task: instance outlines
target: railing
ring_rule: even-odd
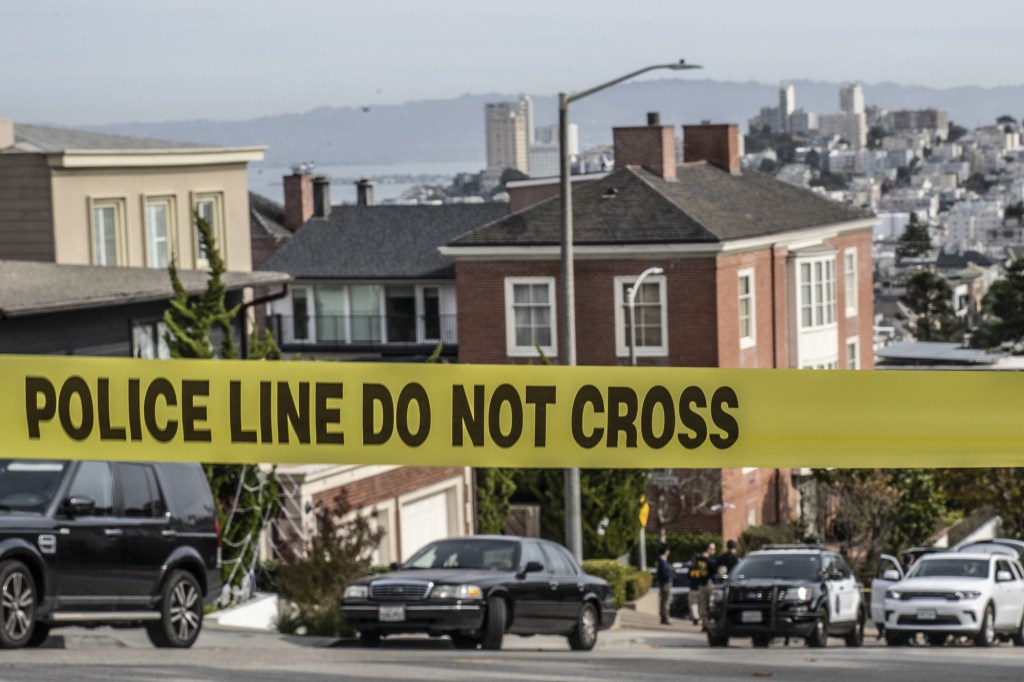
[[[337,348],[434,345],[441,343],[446,346],[454,346],[457,342],[457,323],[455,314],[419,315],[379,315],[315,316],[274,315],[267,321],[277,342],[281,347],[306,346],[331,347]]]

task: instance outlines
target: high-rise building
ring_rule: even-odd
[[[790,115],[795,111],[795,87],[791,84],[781,84],[779,94],[779,118],[781,130],[785,132],[790,131]]]
[[[860,83],[854,83],[840,88],[840,111],[849,114],[860,114],[865,112],[863,89]]]
[[[532,102],[529,97],[523,96],[518,101],[508,102],[486,103],[485,108],[487,159],[487,169],[498,169],[513,168],[524,173],[528,172],[528,150],[532,134],[533,123],[532,118]]]

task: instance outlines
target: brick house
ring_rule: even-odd
[[[740,136],[736,125],[684,125],[684,163],[677,163],[675,129],[660,124],[655,113],[647,126],[614,129],[616,167],[611,173],[574,186],[573,207],[578,365],[628,365],[629,357],[625,311],[626,292],[645,268],[660,267],[664,273],[645,279],[635,302],[636,356],[640,365],[675,367],[872,369],[871,215],[753,171],[740,171]],[[538,349],[557,362],[560,237],[560,204],[556,183],[550,197],[451,241],[442,251],[455,259],[460,363],[535,363]],[[670,529],[709,530],[733,538],[750,525],[783,522],[799,514],[798,470],[747,469],[721,470],[715,500],[685,511]],[[697,491],[681,490],[684,503],[693,504]],[[535,200],[545,193],[533,185],[528,192]]]

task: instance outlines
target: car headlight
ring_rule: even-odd
[[[980,591],[959,591],[957,594],[961,600],[972,600],[980,598],[982,594]]]
[[[709,593],[709,606],[715,606],[720,603],[723,599],[724,590],[720,588],[714,589]]]
[[[343,598],[348,599],[364,599],[368,597],[368,586],[364,584],[357,584],[355,585],[350,585],[345,588]]]
[[[779,598],[789,601],[796,601],[803,602],[810,601],[812,594],[811,589],[806,586],[799,586],[801,587],[788,588],[781,593]]]
[[[886,598],[898,600],[901,599],[901,592],[898,590],[888,590],[885,595]]]
[[[430,599],[480,599],[484,596],[482,590],[479,586],[470,584],[463,584],[459,585],[438,585],[434,587],[430,595]]]

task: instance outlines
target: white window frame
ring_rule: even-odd
[[[800,259],[797,265],[798,280],[797,285],[798,321],[799,329],[808,330],[829,328],[837,325],[836,308],[836,259],[834,255],[823,257]],[[804,266],[807,266],[810,277],[809,282],[804,280]],[[805,322],[804,311],[810,311],[810,323]],[[819,268],[821,277],[817,277]]]
[[[224,201],[222,192],[198,192],[193,194],[191,203],[193,213],[191,217],[194,263],[196,269],[209,269],[209,262],[205,254],[201,252],[201,242],[195,216],[201,203],[211,203],[213,207],[211,225],[216,247],[226,269],[228,265],[228,259],[226,245],[226,233],[224,215]]]
[[[176,258],[177,251],[176,244],[177,234],[176,199],[175,195],[153,195],[143,197],[143,227],[145,266],[151,268],[166,268],[172,260]],[[148,208],[152,205],[164,205],[167,211],[166,222],[166,233],[164,237],[166,244],[166,263],[157,263],[154,258],[156,254],[153,251],[155,241],[150,233],[148,218]]]
[[[847,369],[856,370],[860,369],[860,356],[859,358],[860,349],[859,336],[853,336],[846,339],[845,347],[846,353]]]
[[[852,317],[858,315],[858,296],[857,247],[851,247],[844,250],[844,291],[845,313],[846,317]]]
[[[628,301],[625,290],[636,282],[637,276],[627,276],[614,277],[615,330],[616,352],[617,357],[629,357],[629,343],[627,337],[627,320],[626,309]],[[659,299],[661,335],[661,345],[637,345],[635,349],[635,357],[664,357],[668,355],[667,292],[666,279],[665,275],[652,275],[645,278],[641,285],[657,285]]]
[[[741,349],[750,348],[756,346],[756,295],[754,269],[748,268],[737,271],[737,291],[738,319]],[[749,335],[743,335],[743,303],[745,298],[749,301]],[[749,282],[749,294],[743,294],[742,282],[746,278]]]
[[[557,316],[555,279],[551,277],[506,277],[505,282],[505,303],[506,341],[506,352],[509,357],[536,357],[540,356],[535,346],[517,346],[516,341],[516,334],[514,296],[514,289],[516,285],[535,285],[540,284],[547,285],[550,314],[551,341],[550,345],[540,347],[541,351],[549,357],[557,356],[558,339],[557,334]]]
[[[101,198],[88,200],[89,222],[89,239],[92,264],[102,266],[117,266],[126,265],[126,202],[124,198]],[[114,223],[113,227],[115,246],[114,262],[101,262],[103,258],[96,246],[96,239],[98,226],[96,220],[96,210],[113,209]]]

